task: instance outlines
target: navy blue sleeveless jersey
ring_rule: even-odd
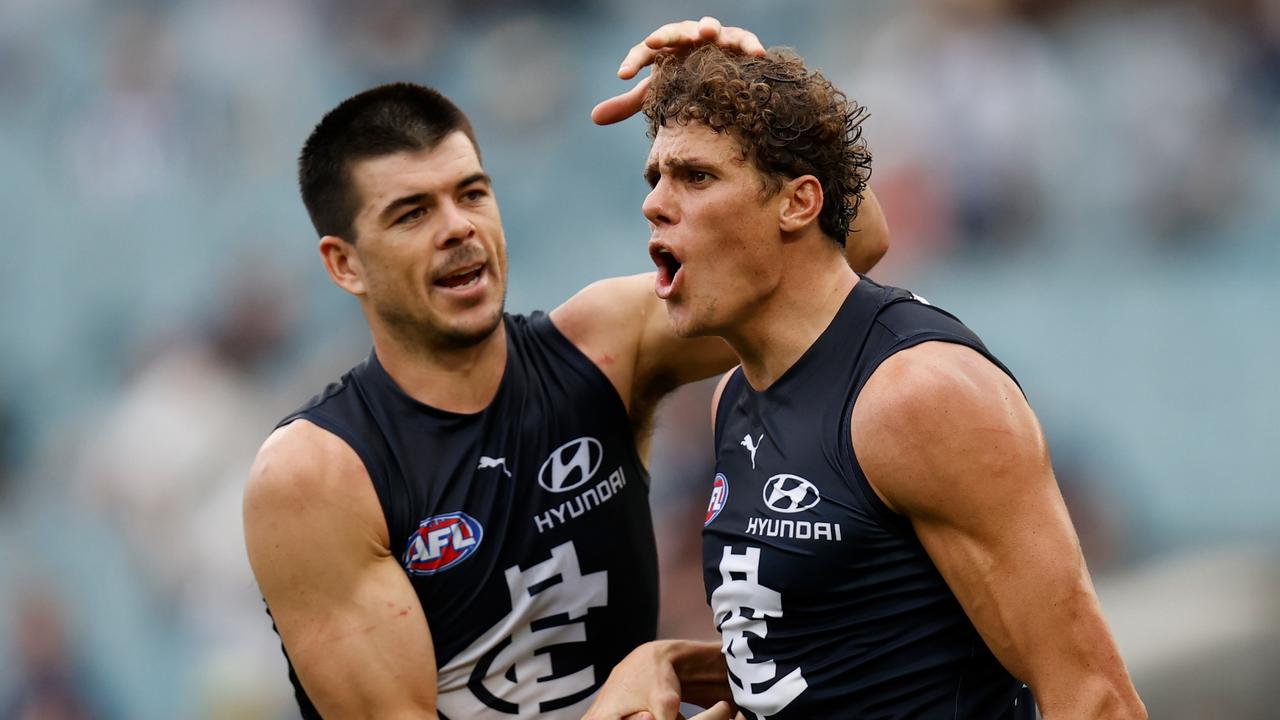
[[[954,318],[907,291],[881,286],[864,277],[856,284],[828,328],[786,373],[762,393],[752,389],[738,369],[727,382],[715,415],[716,471],[703,534],[705,588],[722,640],[735,699],[751,718],[953,718],[1006,719],[1035,718],[1030,692],[1000,665],[977,633],[906,520],[880,501],[858,464],[850,437],[850,415],[860,390],[875,369],[892,354],[926,341],[953,342],[973,348],[1004,369],[971,331]]]
[[[457,414],[426,406],[403,393],[373,355],[280,424],[304,418],[344,440],[362,459],[381,503],[392,546],[426,613],[437,662],[439,712],[452,719],[579,718],[614,665],[636,646],[655,637],[657,617],[656,551],[648,500],[648,475],[636,453],[632,424],[613,384],[541,312],[504,318],[509,356],[500,386],[489,408],[475,414]],[[290,673],[304,716],[318,717],[291,668]]]

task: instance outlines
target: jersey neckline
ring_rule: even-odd
[[[424,414],[444,420],[463,421],[481,418],[491,409],[497,406],[506,393],[513,367],[516,348],[514,347],[510,314],[503,312],[504,330],[507,354],[498,389],[489,403],[483,408],[473,413],[465,413],[446,410],[420,401],[405,392],[383,367],[377,356],[376,348],[372,349],[366,363],[370,373],[378,383],[382,384],[395,396],[408,406]]]
[[[857,300],[857,295],[884,289],[866,276],[859,274],[858,280],[849,291],[839,308],[823,331],[792,365],[785,370],[776,380],[764,389],[756,390],[745,377],[745,373],[740,366],[738,371],[743,374],[743,383],[747,391],[758,396],[772,396],[785,391],[786,387],[806,375],[806,368],[826,355],[826,350],[835,342],[846,339],[844,335],[853,329],[857,317],[856,313],[860,304]]]

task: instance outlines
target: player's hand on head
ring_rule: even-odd
[[[626,80],[634,77],[645,67],[651,64],[659,54],[698,44],[714,43],[723,48],[762,57],[766,50],[755,34],[741,28],[723,26],[717,18],[707,16],[697,21],[686,21],[667,24],[655,30],[641,42],[630,49],[618,70],[619,78]],[[593,121],[601,125],[616,123],[633,115],[641,109],[649,81],[647,76],[628,91],[597,104],[591,114]]]
[[[658,54],[693,45],[714,43],[723,48],[758,56],[765,55],[765,49],[755,34],[741,28],[722,26],[718,19],[708,16],[698,21],[686,21],[667,24],[657,29],[629,51],[618,71],[619,79],[631,79],[642,69],[652,63]]]

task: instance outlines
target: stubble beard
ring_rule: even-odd
[[[670,305],[668,305],[668,319],[676,336],[686,339],[720,335],[712,325],[712,320],[717,309],[717,304],[714,299],[702,307],[697,307],[691,302],[687,301],[681,309],[682,318],[678,323],[672,314]]]
[[[431,316],[423,317],[403,307],[379,308],[375,310],[382,322],[396,343],[417,353],[430,354],[463,350],[477,346],[492,336],[502,322],[506,298],[506,289],[504,285],[502,299],[490,318],[486,318],[479,326],[460,326],[446,322],[441,322]]]

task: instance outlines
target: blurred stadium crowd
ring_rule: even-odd
[[[1273,0],[869,0],[865,2],[663,2],[327,0],[0,0],[0,238],[5,278],[0,294],[0,718],[294,718],[282,659],[243,555],[239,496],[255,449],[277,420],[369,351],[356,304],[326,281],[294,182],[294,157],[311,125],[339,99],[376,83],[404,78],[440,87],[471,115],[504,215],[511,260],[511,310],[550,308],[595,278],[648,270],[640,168],[647,144],[639,121],[598,129],[586,117],[591,104],[623,87],[612,75],[625,50],[661,22],[709,13],[757,32],[766,43],[791,45],[873,112],[866,131],[876,159],[873,180],[895,237],[877,278],[909,287],[961,316],[1016,373],[1046,428],[1058,473],[1105,607],[1152,718],[1275,717],[1274,672],[1280,653],[1280,380],[1280,3]],[[696,551],[710,465],[706,384],[680,392],[663,411],[653,464],[653,498],[663,556],[664,633],[709,635]]]

